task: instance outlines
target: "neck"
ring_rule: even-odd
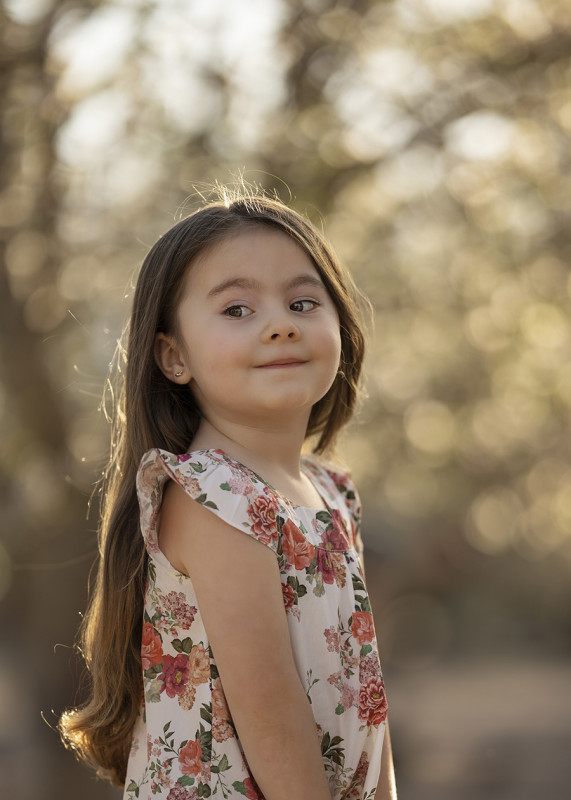
[[[203,418],[198,431],[192,442],[191,449],[221,449],[231,457],[246,465],[263,476],[280,473],[295,478],[300,476],[300,458],[305,436],[307,421],[305,414],[303,419],[291,421],[279,429],[272,427],[267,429],[228,422],[219,422]]]

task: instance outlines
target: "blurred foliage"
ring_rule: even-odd
[[[247,0],[233,4],[218,0],[4,0],[0,3],[2,131],[0,147],[0,371],[2,540],[0,547],[0,593],[11,607],[22,601],[28,566],[92,558],[95,520],[84,522],[87,499],[105,460],[109,430],[97,408],[110,361],[128,309],[133,273],[151,242],[179,216],[196,207],[215,181],[259,183],[321,224],[376,309],[367,365],[367,396],[359,421],[344,438],[343,451],[356,474],[365,502],[367,535],[389,650],[402,663],[485,640],[492,628],[497,642],[537,637],[557,648],[569,648],[571,628],[571,382],[570,263],[571,5],[554,0]],[[66,603],[80,609],[84,598],[79,589]]]

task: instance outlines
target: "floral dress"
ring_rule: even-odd
[[[332,798],[339,800],[372,800],[378,780],[387,707],[370,604],[360,564],[360,505],[353,485],[346,474],[339,473],[313,456],[303,456],[302,467],[325,503],[321,511],[293,505],[249,469],[218,450],[197,451],[178,456],[156,448],[143,456],[137,480],[142,530],[149,558],[142,637],[143,702],[133,735],[123,800],[145,799],[188,800],[207,797],[263,799],[241,748],[190,578],[175,570],[158,547],[158,521],[165,481],[173,478],[187,494],[243,534],[249,535],[274,552],[280,569],[284,604],[295,662],[314,715]]]

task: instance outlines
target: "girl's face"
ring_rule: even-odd
[[[285,233],[261,226],[249,229],[215,245],[199,257],[187,274],[183,296],[178,309],[179,341],[173,345],[173,337],[159,336],[157,353],[164,372],[173,380],[189,384],[203,414],[213,423],[225,421],[254,427],[280,425],[294,418],[305,426],[313,404],[324,396],[334,381],[339,366],[341,347],[338,313],[309,255]]]

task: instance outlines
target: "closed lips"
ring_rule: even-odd
[[[284,359],[282,360],[277,360],[260,365],[258,368],[284,367],[292,367],[297,365],[301,365],[307,363],[306,361],[299,359]]]

